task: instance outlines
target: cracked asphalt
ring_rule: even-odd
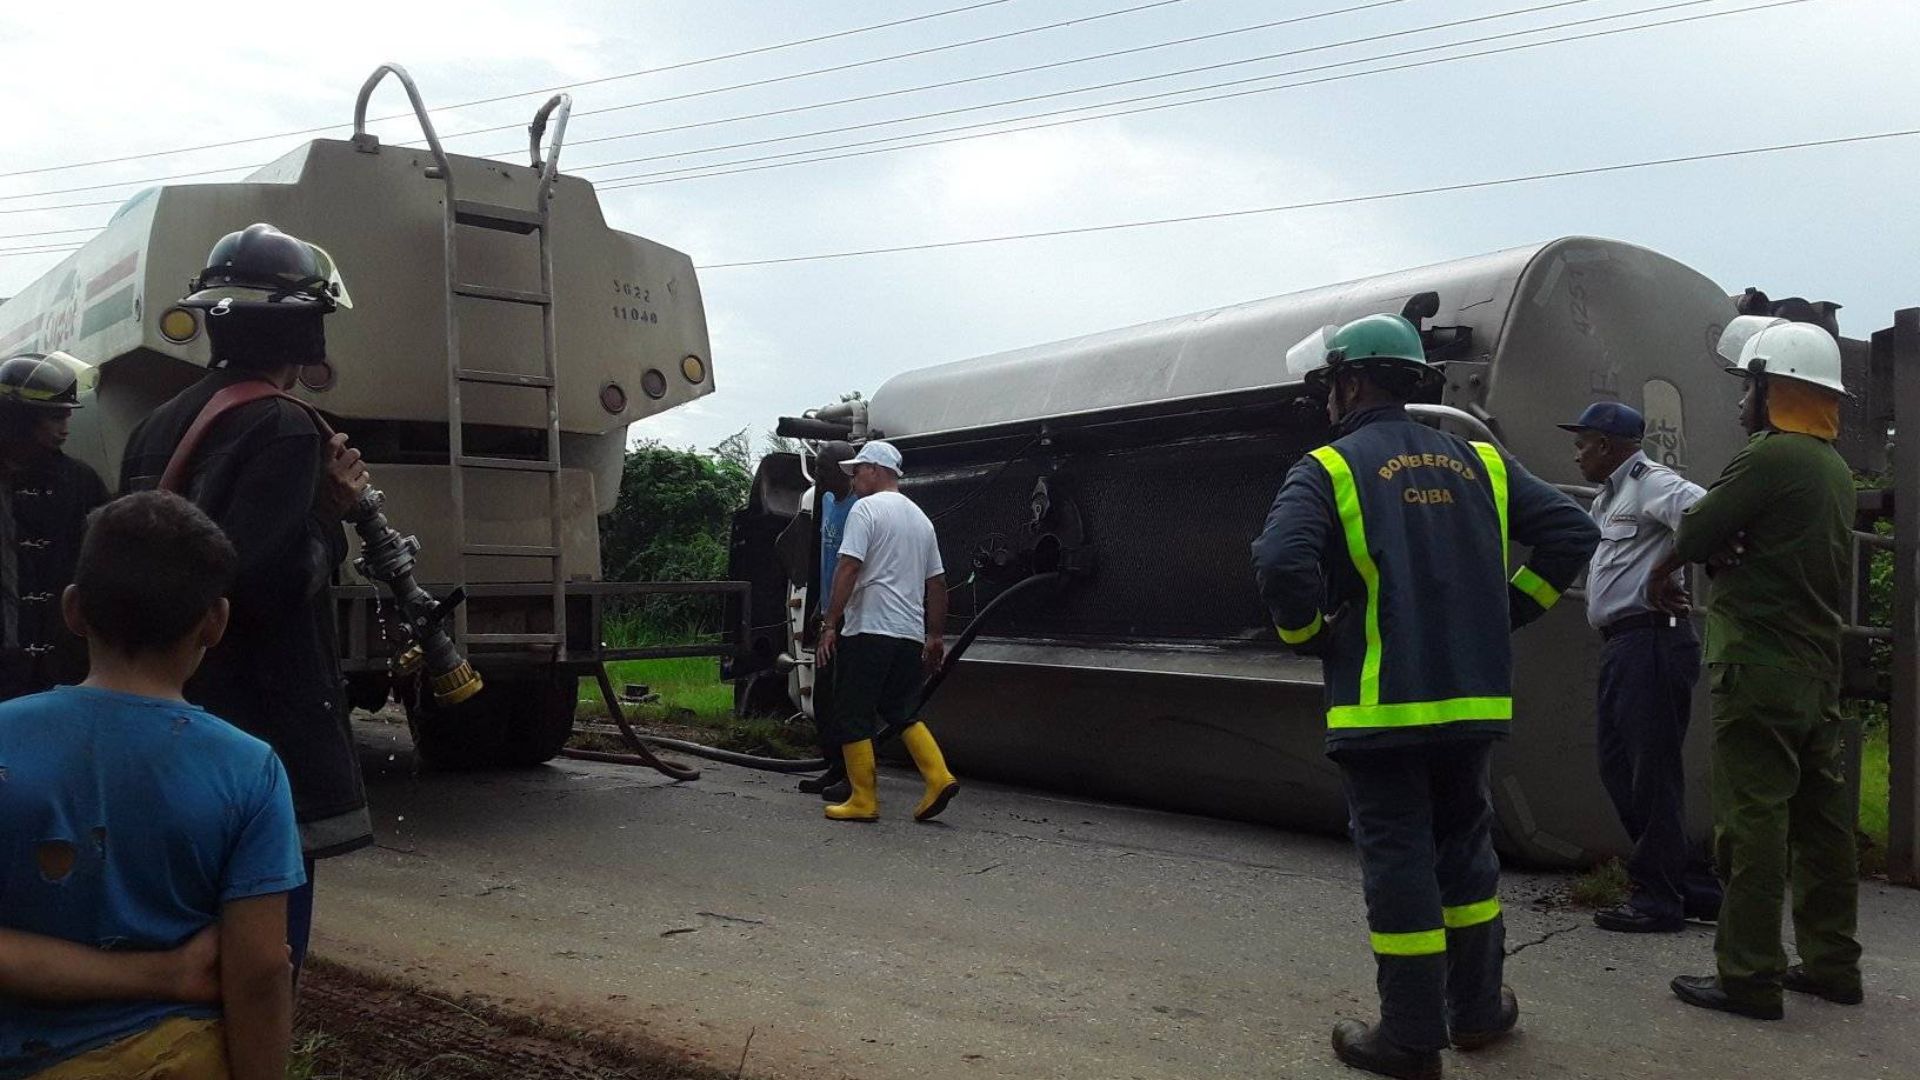
[[[327,958],[622,1037],[667,1042],[731,1072],[746,1051],[745,1075],[767,1077],[1059,1078],[1354,1077],[1326,1049],[1332,1020],[1373,1015],[1372,973],[1355,865],[1347,845],[1330,839],[972,783],[937,824],[911,822],[918,779],[884,772],[880,824],[825,822],[818,799],[792,791],[793,778],[701,763],[702,779],[679,785],[646,770],[570,761],[520,773],[417,774],[404,728],[372,721],[357,726],[380,832],[377,848],[321,865],[315,949]],[[1651,937],[1606,934],[1557,899],[1564,877],[1509,873],[1501,885],[1509,929],[1509,979],[1523,1003],[1522,1035],[1476,1056],[1449,1054],[1448,1071],[1458,1077],[1684,1077],[1815,1076],[1837,1079],[1920,1076],[1920,891],[1865,884],[1862,917],[1868,1003],[1854,1010],[1794,997],[1786,1021],[1769,1025],[1685,1008],[1665,988],[1672,975],[1710,971],[1711,928]]]

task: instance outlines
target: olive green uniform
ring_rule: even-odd
[[[1796,945],[1806,972],[1824,988],[1858,989],[1856,818],[1843,773],[1838,712],[1842,618],[1851,578],[1851,528],[1855,502],[1850,471],[1829,442],[1796,433],[1766,432],[1754,436],[1703,498],[1684,514],[1675,549],[1689,561],[1702,562],[1744,532],[1746,552],[1740,564],[1717,573],[1706,622],[1713,714],[1711,763],[1716,862],[1726,888],[1715,945],[1720,987],[1736,1002],[1762,1006],[1779,1004],[1786,961],[1780,935],[1782,898],[1791,871]]]

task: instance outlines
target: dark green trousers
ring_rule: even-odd
[[[1710,673],[1713,715],[1711,767],[1717,869],[1726,887],[1715,942],[1719,981],[1731,998],[1750,1004],[1778,1004],[1787,960],[1781,942],[1781,911],[1791,877],[1793,926],[1801,963],[1820,984],[1837,989],[1858,988],[1860,947],[1857,941],[1858,882],[1855,831],[1858,808],[1851,804],[1843,771],[1837,685],[1783,669],[1737,664],[1713,664]]]

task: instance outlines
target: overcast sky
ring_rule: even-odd
[[[834,161],[601,191],[609,222],[687,252],[701,265],[1190,215],[1920,127],[1920,78],[1910,48],[1920,24],[1914,0],[1807,0],[1761,11],[1119,117]],[[1888,325],[1894,308],[1920,303],[1920,138],[1907,138],[1322,209],[962,248],[702,272],[719,391],[701,402],[636,426],[635,434],[701,448],[904,370],[1570,234],[1596,234],[1643,244],[1689,263],[1726,287],[1837,300],[1850,335]],[[184,7],[116,2],[8,4],[0,12],[0,98],[9,104],[0,173],[348,122],[357,85],[382,60],[406,64],[432,105],[569,84],[969,6],[969,0],[704,0],[696,4],[611,0],[422,0]],[[1364,63],[1238,87],[1254,88],[1580,33],[1751,7],[1770,0],[1397,0],[1344,14],[1025,74],[754,120],[710,121],[984,75],[1367,4],[1367,0],[1172,0],[1142,10],[938,52],[577,119],[575,141],[682,124],[709,126],[585,145],[576,141],[566,170],[595,180],[915,133],[1354,61]],[[767,79],[1140,7],[1150,0],[1008,0],[903,26],[573,89],[581,111]],[[299,144],[285,137],[222,149],[0,179],[0,211],[126,197],[155,176],[264,163]],[[593,169],[596,164],[950,110],[1296,51],[1296,55],[1115,88],[726,152]],[[84,240],[86,233],[21,236],[102,224],[110,207],[0,213],[0,250]],[[538,97],[441,113],[442,134],[526,120]],[[1668,6],[1672,10],[1385,61],[1382,54]],[[12,295],[63,256],[0,254],[0,296]],[[1329,49],[1318,46],[1538,7],[1530,13]],[[456,153],[508,151],[516,137],[494,133],[449,141]],[[111,181],[124,187],[17,198]]]

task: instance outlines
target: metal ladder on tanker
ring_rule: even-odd
[[[396,76],[405,89],[436,164],[433,171],[445,186],[444,242],[447,385],[448,462],[460,566],[459,579],[464,585],[468,558],[544,559],[550,569],[552,632],[468,633],[468,604],[455,609],[455,639],[465,646],[519,646],[550,653],[556,662],[567,659],[565,574],[561,516],[560,442],[550,205],[571,105],[570,95],[557,94],[546,102],[529,126],[532,167],[540,172],[533,209],[461,200],[456,195],[450,164],[413,81],[403,68],[389,63],[376,70],[360,90],[355,112],[355,143],[363,142],[366,111],[373,90],[388,72]],[[546,475],[549,543],[541,545],[471,543],[466,497],[466,473],[470,468]],[[545,406],[545,460],[466,454],[461,391],[466,385],[493,385],[540,392]],[[459,329],[461,299],[537,307],[541,314],[542,365],[537,375],[472,369],[462,364]],[[539,287],[532,292],[487,286],[463,280],[458,243],[462,228],[538,236]],[[553,138],[543,160],[540,142],[550,117],[557,112]]]

